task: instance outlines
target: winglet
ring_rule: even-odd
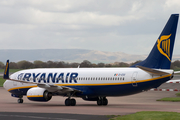
[[[7,60],[6,65],[4,72],[3,79],[9,79],[9,60]]]

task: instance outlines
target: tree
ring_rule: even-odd
[[[50,68],[56,68],[56,64],[57,65],[55,62],[51,61],[47,61],[47,67]]]
[[[112,65],[110,64],[106,64],[105,67],[112,67]]]
[[[174,69],[179,69],[180,67],[180,61],[178,60],[175,61],[171,63],[171,68]]]
[[[5,66],[3,62],[0,62],[0,67],[2,70]]]
[[[76,68],[81,64],[77,63],[70,63],[70,67],[75,68]],[[80,67],[81,67],[81,66],[80,65]]]
[[[24,61],[19,61],[17,64],[20,69],[27,69],[35,67],[32,65],[34,64],[28,61],[22,60]]]
[[[119,67],[129,67],[129,64],[128,63],[120,62],[118,66]]]
[[[17,64],[18,63],[13,62],[10,62],[9,65],[10,69],[19,69],[19,68]]]
[[[80,67],[92,67],[91,61],[90,63],[88,60],[84,60],[80,65]]]
[[[37,60],[33,62],[34,64],[34,68],[46,68],[47,66],[48,65],[44,62],[39,60]]]
[[[142,60],[138,60],[138,61],[131,63],[130,66],[134,65],[140,62],[142,62]]]
[[[105,67],[105,64],[103,63],[98,63],[97,66],[100,67]]]

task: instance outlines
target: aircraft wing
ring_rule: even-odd
[[[25,81],[14,79],[9,78],[9,60],[7,60],[5,70],[4,72],[3,79],[14,81],[18,82],[31,84],[35,84],[39,87],[44,88],[51,92],[55,92],[58,91],[66,93],[69,92],[73,92],[71,91],[76,92],[83,92],[79,90],[78,90],[68,87],[64,86],[60,86],[53,84],[39,83],[29,81]]]

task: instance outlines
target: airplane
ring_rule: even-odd
[[[4,88],[11,93],[11,96],[19,98],[17,103],[23,103],[23,96],[27,96],[28,99],[32,101],[45,102],[49,101],[53,96],[63,96],[68,98],[64,101],[66,106],[76,106],[76,101],[73,97],[79,97],[87,101],[93,101],[97,102],[97,105],[107,105],[108,103],[107,97],[112,96],[121,96],[130,95],[146,91],[152,88],[156,88],[167,81],[173,79],[174,71],[170,69],[171,62],[173,51],[179,14],[172,14],[169,19],[160,35],[150,53],[145,60],[130,67],[124,68],[61,68],[43,68],[31,69],[23,70],[16,72],[9,76],[9,60],[7,60],[6,65],[4,72],[3,78],[6,80],[3,85]],[[144,43],[138,43],[143,44]]]

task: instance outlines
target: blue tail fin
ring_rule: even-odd
[[[164,28],[158,39],[150,53],[148,57],[143,61],[132,66],[130,67],[134,67],[138,65],[150,68],[163,69],[170,69],[171,62],[173,51],[175,39],[177,26],[178,22],[179,14],[172,14],[169,19]]]

